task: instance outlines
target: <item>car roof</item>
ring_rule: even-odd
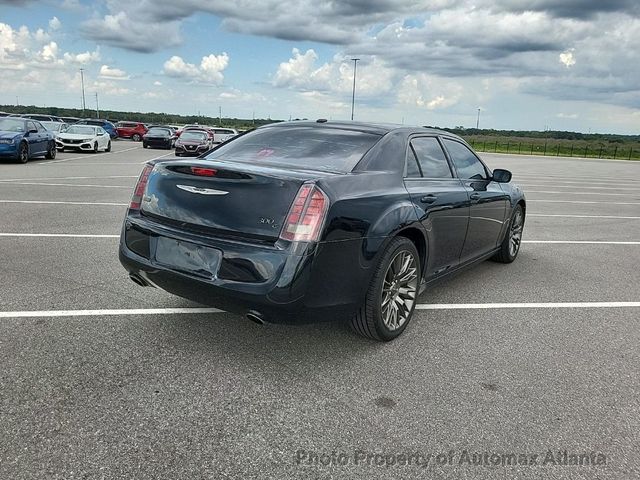
[[[384,135],[391,132],[400,132],[408,135],[416,133],[427,133],[457,138],[457,136],[448,132],[437,129],[419,126],[410,126],[398,124],[352,121],[332,121],[321,119],[317,121],[300,121],[282,122],[265,125],[258,128],[284,128],[296,126],[344,129],[357,130],[363,132]]]

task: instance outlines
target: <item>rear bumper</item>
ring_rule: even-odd
[[[178,231],[135,214],[130,214],[124,222],[119,251],[120,261],[129,273],[138,275],[152,285],[184,298],[239,314],[258,312],[265,321],[273,323],[305,323],[346,318],[355,314],[363,300],[370,273],[368,268],[363,268],[361,253],[362,239],[320,244],[311,247],[304,245],[264,245],[224,240]],[[221,256],[217,271],[210,277],[192,274],[159,263],[154,256],[158,236],[170,238],[220,250]]]

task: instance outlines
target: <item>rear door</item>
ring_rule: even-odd
[[[35,121],[34,123],[38,131],[39,141],[39,151],[42,153],[46,153],[49,145],[49,139],[50,135],[46,128],[39,122]]]
[[[469,217],[468,194],[461,181],[455,177],[438,138],[434,136],[418,136],[410,139],[406,162],[405,185],[408,190],[421,222],[427,233],[429,243],[425,279],[444,273],[458,264],[464,243]]]
[[[503,190],[500,184],[491,180],[491,173],[470,148],[456,140],[444,138],[443,143],[453,164],[469,195],[470,203],[470,215],[468,232],[460,260],[464,262],[487,253],[498,245],[499,237],[503,227],[507,210],[508,196]]]
[[[29,145],[29,151],[31,155],[41,154],[43,150],[43,143],[42,134],[38,132],[38,129],[34,121],[26,121],[27,136],[27,140]]]

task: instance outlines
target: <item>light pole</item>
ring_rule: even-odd
[[[83,116],[85,113],[86,107],[85,98],[84,79],[84,73],[83,75],[84,69],[82,68],[80,68],[81,77],[82,95],[82,102]]]
[[[352,100],[351,117],[352,122],[354,118],[355,91],[356,87],[357,61],[361,60],[358,58],[354,58],[352,59],[351,59],[354,63],[353,85],[352,94]]]
[[[481,109],[479,107],[477,110],[477,118],[476,129],[479,129],[479,125],[480,113]]]

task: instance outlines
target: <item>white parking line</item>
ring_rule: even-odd
[[[70,158],[66,159],[56,160],[49,161],[45,163],[39,164],[37,165],[48,165],[61,163],[70,161],[75,160],[85,160],[89,155],[91,158],[102,155],[117,154],[138,149],[141,149],[140,145],[135,147],[132,147],[127,149],[116,151],[98,153],[84,154],[88,156],[86,156],[75,158]]]
[[[43,186],[53,186],[76,187],[104,188],[119,188],[132,189],[131,185],[127,186],[106,185],[84,184],[77,184],[55,183],[51,183],[29,182],[8,182],[4,185],[21,185],[34,186],[38,185]]]
[[[47,233],[0,233],[0,237],[51,237],[74,238],[119,238],[121,235],[83,234],[69,234]]]
[[[191,308],[160,308],[138,309],[107,309],[85,310],[57,310],[35,311],[10,311],[0,312],[0,318],[22,318],[57,317],[104,316],[157,315],[190,314],[204,314],[225,313],[225,311],[216,308],[204,307],[195,307]],[[416,304],[416,310],[449,310],[472,309],[512,309],[569,308],[573,309],[582,308],[640,308],[640,302],[567,302],[565,303],[489,303],[467,304]]]
[[[144,309],[111,309],[89,310],[60,310],[38,311],[26,311],[0,312],[0,318],[21,318],[44,317],[65,317],[88,316],[109,316],[132,315],[156,315],[179,314],[200,314],[223,313],[224,311],[219,309],[203,307],[203,308],[193,307],[195,308],[166,308]]]
[[[575,218],[593,218],[616,219],[640,219],[640,216],[626,216],[604,215],[584,215],[562,214],[537,214],[527,213],[527,217],[552,217]]]
[[[520,243],[533,244],[585,244],[618,245],[640,245],[640,241],[602,241],[580,240],[524,240]]]
[[[124,206],[129,205],[126,203],[121,203],[99,202],[88,202],[66,201],[56,201],[22,200],[0,200],[0,203],[7,203],[30,204],[52,204],[71,205],[94,206]]]
[[[530,177],[538,179],[556,179],[579,180],[595,181],[597,182],[604,181],[608,181],[615,182],[620,181],[620,177],[606,177],[598,175],[549,175],[545,173],[517,173],[516,177]],[[624,161],[630,166],[634,166],[637,165],[637,162]],[[634,180],[629,178],[624,178],[622,181],[629,182]]]
[[[61,177],[55,177],[33,178],[26,178],[4,179],[0,179],[0,182],[10,182],[29,181],[52,180],[65,180],[88,179],[102,179],[125,178],[138,178],[138,176],[134,175],[127,176],[123,175],[113,175],[111,176],[83,176]]]
[[[529,199],[528,202],[539,203],[560,203],[583,204],[594,204],[617,205],[640,205],[640,202],[620,202],[598,201],[584,201],[562,200],[558,200],[536,199]]]
[[[470,309],[512,309],[561,308],[636,308],[640,307],[640,302],[562,302],[560,303],[489,303],[467,304],[418,304],[415,308],[421,310],[447,310]]]
[[[616,193],[594,192],[590,192],[556,191],[548,191],[544,190],[540,191],[536,190],[526,190],[526,193],[535,193],[554,194],[577,195],[585,195],[616,196],[633,196],[633,194],[625,193]]]
[[[520,182],[515,182],[524,188],[526,192],[529,187],[542,187],[559,188],[582,189],[586,189],[590,190],[595,189],[599,190],[632,191],[638,191],[640,185],[635,186],[626,188],[614,187],[590,186],[578,185],[558,184],[554,183],[544,184],[531,184]]]
[[[153,160],[163,158],[172,155],[174,155],[174,153],[173,151],[164,155],[152,158],[153,159],[149,159],[142,162],[140,162],[140,164],[144,164],[148,162]]]
[[[96,234],[72,234],[50,233],[19,233],[0,233],[0,237],[40,237],[83,238],[120,238],[120,235]],[[598,244],[621,245],[640,245],[640,241],[612,241],[570,240],[523,240],[522,243],[531,244]]]

